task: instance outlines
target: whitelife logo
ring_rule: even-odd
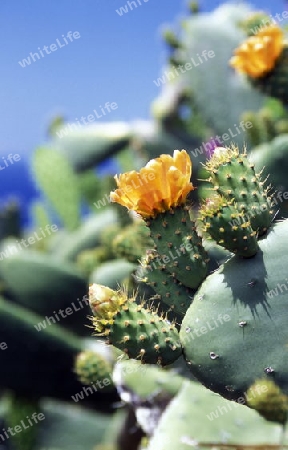
[[[56,42],[57,43],[53,43],[48,46],[45,45],[42,49],[38,47],[39,54],[38,52],[32,53],[31,51],[28,57],[27,55],[27,58],[22,59],[22,61],[18,61],[19,65],[23,68],[30,65],[32,63],[31,62],[35,62],[40,59],[39,52],[42,58],[43,58],[47,55],[51,54],[53,52],[57,51],[57,50],[66,46],[75,39],[76,40],[80,38],[81,36],[79,32],[77,31],[73,32],[69,31],[66,36],[62,35],[63,41],[61,42],[57,37]],[[65,38],[68,37],[69,41]],[[32,57],[32,61],[31,60]]]
[[[1,171],[14,164],[14,162],[17,162],[21,160],[21,158],[19,154],[14,154],[13,156],[10,152],[10,154],[6,156],[8,157],[2,157],[3,162],[0,162],[0,171]]]
[[[173,80],[182,74],[193,69],[195,67],[197,67],[204,63],[210,59],[215,57],[215,52],[212,50],[203,50],[201,55],[197,53],[196,57],[190,57],[191,63],[187,62],[184,64],[180,64],[176,67],[174,67],[170,70],[165,71],[163,76],[158,78],[157,80],[153,80],[154,84],[159,87],[169,81]]]
[[[78,121],[78,118],[75,118],[75,122],[71,123],[67,123],[65,126],[61,127],[59,131],[55,131],[57,135],[60,139],[68,135],[68,133],[81,129],[83,126],[88,125],[98,119],[110,113],[114,110],[118,109],[118,104],[115,102],[106,102],[104,106],[100,105],[99,106],[99,110],[94,109],[93,112],[95,114],[90,114],[87,116],[82,116]],[[102,114],[99,113],[101,112]]]
[[[26,416],[26,419],[21,420],[20,424],[17,425],[13,427],[8,427],[7,429],[3,428],[3,430],[0,435],[0,438],[2,442],[4,442],[12,436],[15,436],[15,434],[19,433],[33,426],[39,422],[37,421],[41,421],[45,419],[45,417],[43,413],[38,413],[34,412],[31,416],[32,417]],[[0,444],[0,448],[2,447]]]
[[[123,16],[123,14],[127,14],[129,12],[133,10],[139,6],[142,6],[142,1],[146,4],[149,0],[137,0],[137,4],[136,1],[127,1],[127,3],[123,6],[118,9],[115,10],[119,16]]]
[[[14,244],[7,245],[4,250],[0,252],[0,260],[2,260],[9,257],[14,255],[23,250],[23,249],[35,244],[35,243],[44,239],[48,236],[49,236],[54,232],[58,231],[58,228],[56,224],[51,225],[47,224],[44,231],[41,227],[38,231],[34,231],[33,235],[25,239],[22,239],[19,243],[18,239]]]

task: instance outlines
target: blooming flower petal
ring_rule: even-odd
[[[192,169],[191,161],[186,151],[174,150],[173,157],[170,155],[163,155],[148,162],[145,167],[140,170],[140,172],[132,171],[115,177],[118,188],[110,194],[111,201],[116,202],[138,213],[144,218],[153,217],[185,202],[188,194],[194,187],[190,181]]]
[[[236,55],[230,59],[230,65],[240,72],[245,73],[253,78],[259,78],[272,71],[284,47],[284,33],[277,25],[270,25],[260,30],[256,35],[250,37],[237,48],[234,53]]]

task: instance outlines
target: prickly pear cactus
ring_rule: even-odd
[[[288,248],[286,237],[288,230],[288,221],[273,223],[273,200],[268,191],[265,178],[257,172],[246,153],[234,146],[230,148],[219,147],[206,165],[209,178],[211,198],[203,204],[198,214],[189,206],[188,193],[195,188],[190,181],[191,167],[187,153],[183,150],[151,160],[139,173],[129,172],[116,178],[118,188],[110,195],[112,200],[139,214],[150,231],[154,247],[148,251],[140,269],[142,280],[155,290],[155,296],[147,300],[137,298],[137,292],[131,297],[124,291],[115,291],[96,284],[90,287],[90,305],[94,315],[93,323],[97,333],[107,336],[108,341],[123,351],[128,357],[147,364],[170,365],[183,355],[192,374],[205,386],[225,398],[254,408],[268,420],[284,424],[286,417],[286,400],[288,389],[288,367],[284,355],[287,338],[285,309],[288,298],[288,285],[285,275],[285,261]],[[210,274],[207,256],[201,237],[202,232],[230,252],[230,258]],[[251,395],[260,384],[259,379],[270,394],[251,401]],[[159,313],[164,302],[169,306],[169,317]],[[149,302],[153,299],[160,301],[157,312]],[[167,257],[169,249],[177,255],[176,261]],[[126,192],[134,186],[133,195]],[[191,248],[187,249],[185,243],[191,244]]]
[[[287,81],[288,63],[288,47],[284,29],[280,28],[275,20],[274,20],[264,26],[260,27],[254,35],[249,37],[237,48],[234,51],[234,55],[230,62],[231,66],[235,68],[237,72],[245,74],[251,85],[265,94],[278,99],[287,107],[288,101],[288,85]]]
[[[162,416],[158,426],[148,446],[148,450],[186,450],[190,448],[205,449],[209,448],[217,449],[230,448],[234,450],[242,448],[258,448],[258,446],[276,446],[287,442],[287,434],[284,438],[281,425],[268,423],[255,412],[239,404],[230,402],[205,389],[200,385],[186,381],[178,394],[172,401]]]
[[[264,98],[246,82],[244,78],[233,72],[228,63],[233,51],[245,37],[245,31],[239,26],[251,11],[246,4],[223,4],[212,13],[202,14],[196,14],[183,21],[177,48],[173,51],[172,58],[173,63],[164,70],[162,75],[165,79],[162,96],[165,96],[171,85],[176,89],[190,92],[195,106],[212,130],[214,136],[219,135],[220,139],[224,133],[230,133],[232,141],[241,146],[248,139],[244,129],[239,134],[235,126],[239,125],[243,112],[247,110],[256,111],[261,107]],[[154,111],[160,110],[158,104],[162,102],[161,95],[154,105]]]
[[[103,440],[103,449],[110,445],[120,450],[185,450],[189,447],[221,449],[268,448],[288,444],[284,429],[288,414],[288,387],[286,306],[288,298],[288,280],[285,274],[288,222],[280,220],[288,214],[286,192],[288,115],[283,104],[287,104],[287,43],[282,40],[282,31],[275,27],[264,38],[255,54],[245,53],[244,64],[250,74],[232,70],[229,63],[232,53],[247,36],[253,37],[267,17],[263,12],[250,16],[250,6],[226,4],[204,15],[193,1],[190,16],[182,22],[179,34],[167,30],[164,37],[170,49],[169,64],[154,84],[163,91],[152,107],[153,120],[99,124],[78,128],[61,120],[55,121],[50,130],[51,147],[39,148],[34,155],[33,173],[47,200],[34,205],[35,222],[41,228],[51,223],[53,207],[64,227],[34,252],[28,250],[0,262],[0,338],[8,344],[8,350],[1,352],[0,388],[11,389],[18,399],[25,396],[50,397],[77,402],[83,397],[83,404],[109,410],[120,397],[125,406],[118,440]],[[117,154],[117,163],[128,173],[99,179],[94,172],[101,161]],[[17,226],[18,210],[1,217],[1,237],[20,238],[21,234]],[[81,307],[59,324],[60,307],[70,312],[72,304]],[[101,349],[99,353],[86,334],[93,327]],[[108,386],[93,391],[90,385],[109,379]],[[264,94],[274,96],[282,109],[268,102]],[[117,354],[107,358],[104,350],[117,349]],[[82,204],[90,213],[81,220]],[[22,418],[16,414],[11,420],[13,427]],[[259,58],[266,71],[259,76]],[[0,249],[5,251],[10,241],[3,240]],[[247,143],[247,151],[237,150]],[[205,201],[201,201],[201,192],[205,192]],[[86,317],[90,307],[93,317]],[[147,439],[139,444],[144,433]],[[135,430],[139,437],[133,441]]]
[[[198,291],[182,322],[180,337],[186,359],[193,374],[207,387],[227,398],[236,400],[243,395],[257,379],[265,377],[272,380],[287,394],[288,390],[288,365],[285,356],[285,348],[288,337],[286,322],[286,306],[288,298],[288,289],[286,269],[288,221],[275,223],[267,235],[258,241],[260,251],[252,258],[244,259],[235,256],[207,278]]]
[[[93,322],[96,332],[101,335],[107,336],[108,342],[120,349],[131,358],[138,359],[149,364],[158,364],[164,366],[174,362],[181,354],[182,350],[180,345],[178,332],[174,324],[169,322],[164,315],[158,315],[156,310],[145,307],[136,303],[134,298],[128,298],[125,292],[118,292],[106,287],[92,283],[89,290],[89,299],[91,308],[94,315]]]

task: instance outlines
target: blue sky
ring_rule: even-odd
[[[106,117],[107,120],[127,120],[139,118],[149,119],[150,104],[160,91],[152,81],[159,76],[168,54],[161,38],[160,28],[167,24],[176,24],[186,12],[186,2],[182,0],[137,0],[142,5],[122,16],[117,15],[116,9],[126,5],[127,0],[0,0],[0,38],[1,72],[0,94],[1,112],[0,156],[6,156],[9,152],[21,154],[22,164],[38,145],[44,141],[46,129],[51,117],[59,112],[72,122],[78,117],[85,116],[109,101],[117,103],[118,108]],[[18,62],[47,45],[55,43],[57,39],[63,44],[62,34],[66,36],[69,31],[79,32],[81,37],[77,39],[23,68]],[[250,4],[266,9],[272,13],[282,12],[287,6],[283,0],[255,1]],[[13,190],[21,175],[12,168],[1,172],[1,185]],[[223,2],[214,0],[201,0],[203,10],[211,10]]]
[[[118,103],[118,108],[109,115],[108,120],[126,120],[136,118],[148,118],[151,102],[159,92],[153,81],[160,73],[166,57],[166,49],[162,42],[160,30],[163,24],[176,23],[186,11],[185,0],[142,0],[142,6],[120,17],[115,10],[126,4],[126,0],[61,0],[57,1],[29,0],[1,0],[0,9],[0,38],[1,72],[0,97],[2,108],[1,119],[0,154],[10,151],[17,151],[23,155],[31,152],[36,145],[43,141],[47,125],[53,114],[62,113],[70,120],[87,115],[108,101]],[[62,35],[70,31],[78,31],[81,37],[50,54],[23,68],[18,63],[30,53],[56,42],[56,38],[63,44]],[[282,0],[266,1],[251,3],[281,13],[285,4]],[[222,2],[213,0],[201,0],[203,9],[213,9]]]

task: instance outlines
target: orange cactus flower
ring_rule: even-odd
[[[136,212],[144,218],[150,218],[166,211],[173,207],[180,205],[184,203],[189,192],[195,188],[190,181],[192,167],[192,163],[186,151],[175,150],[172,156],[164,154],[157,158],[150,160],[140,172],[132,171],[115,177],[118,188],[109,195],[112,202],[116,202]]]
[[[255,36],[251,36],[240,45],[234,52],[235,56],[232,57],[229,64],[238,71],[246,74],[253,78],[259,78],[272,71],[275,66],[277,60],[281,54],[284,46],[284,33],[277,25],[270,25],[261,29]]]

